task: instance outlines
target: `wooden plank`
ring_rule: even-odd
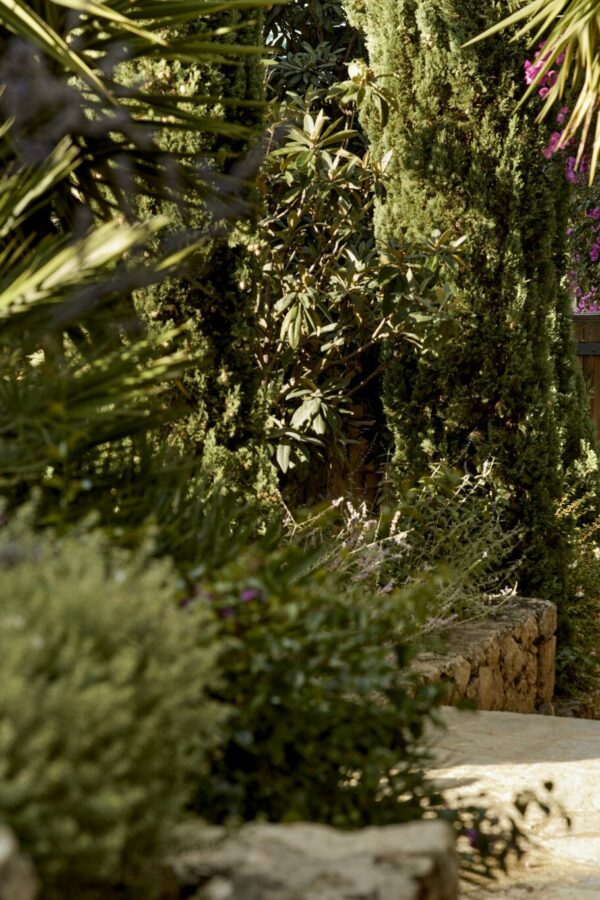
[[[596,425],[596,434],[600,434],[600,360],[596,356],[593,360],[594,368],[594,372],[592,384],[592,417]]]
[[[583,372],[584,378],[589,388],[590,404],[590,415],[595,425],[597,433],[600,437],[600,314],[595,314],[573,316],[574,335],[576,346],[577,362]]]
[[[600,342],[594,342],[586,341],[576,343],[576,352],[578,356],[600,356]]]

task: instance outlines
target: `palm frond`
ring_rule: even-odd
[[[50,147],[67,135],[83,150],[70,204],[74,205],[77,191],[93,203],[96,212],[111,217],[116,207],[128,213],[128,194],[147,195],[153,198],[176,200],[183,195],[200,200],[213,195],[201,169],[188,159],[166,152],[158,137],[163,130],[184,130],[242,142],[250,140],[253,127],[218,112],[236,99],[225,96],[179,96],[167,90],[162,95],[148,89],[141,79],[122,80],[122,62],[161,60],[199,66],[240,66],[246,58],[263,57],[270,51],[250,40],[252,12],[268,6],[267,0],[226,0],[220,3],[197,0],[125,3],[120,0],[0,0],[0,107],[13,122],[11,147],[24,161],[42,162],[48,149],[38,142],[32,152],[31,130],[39,135],[38,120],[46,120]],[[222,16],[240,13],[241,21],[225,21]],[[68,209],[64,212],[70,225],[74,214]],[[21,42],[13,52],[14,41]]]
[[[535,0],[475,38],[470,44],[480,41],[508,28],[520,25],[511,40],[517,41],[527,37],[530,48],[538,48],[544,40],[543,62],[523,98],[523,102],[539,89],[551,69],[558,72],[555,83],[550,89],[538,118],[542,121],[567,98],[575,97],[566,122],[562,127],[561,148],[579,139],[577,158],[579,164],[585,154],[590,148],[589,179],[593,182],[600,156],[600,0]]]

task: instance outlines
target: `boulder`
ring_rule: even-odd
[[[231,834],[223,830],[193,825],[183,834],[180,848],[167,862],[188,897],[193,889],[196,900],[453,900],[458,897],[458,866],[453,832],[445,822],[428,821],[408,824],[368,828],[353,832],[342,832],[327,826],[315,824],[250,824]]]

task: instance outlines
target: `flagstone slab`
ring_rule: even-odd
[[[476,888],[475,897],[538,897],[550,900],[594,897],[600,900],[600,721],[502,712],[465,712],[447,707],[443,713],[447,731],[431,731],[430,741],[436,759],[430,774],[440,782],[449,799],[473,797],[483,792],[499,810],[508,810],[515,795],[527,789],[544,793],[545,782],[553,782],[552,796],[572,820],[571,828],[557,815],[547,820],[539,813],[528,816],[526,828],[536,848],[528,856],[528,867],[520,869],[510,880],[486,889]]]

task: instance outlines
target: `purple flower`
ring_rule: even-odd
[[[573,184],[577,183],[578,177],[578,173],[576,167],[576,157],[571,156],[567,159],[565,171],[565,176],[568,182]]]
[[[592,245],[590,249],[590,258],[592,262],[596,263],[600,258],[600,238],[597,238],[595,242]]]
[[[260,599],[262,595],[258,589],[248,588],[241,592],[240,597],[240,601],[245,603]]]
[[[548,146],[544,149],[543,154],[546,159],[550,159],[557,151],[562,137],[562,132],[553,132],[550,137]]]
[[[472,848],[476,848],[478,840],[478,832],[476,828],[470,828],[465,830],[464,834],[467,837]]]
[[[233,607],[223,607],[219,612],[219,616],[224,619],[230,619],[234,617],[235,612]]]
[[[528,85],[531,85],[534,81],[543,65],[543,60],[539,62],[537,56],[536,59],[533,63],[527,59],[524,64],[525,72],[525,80]]]

